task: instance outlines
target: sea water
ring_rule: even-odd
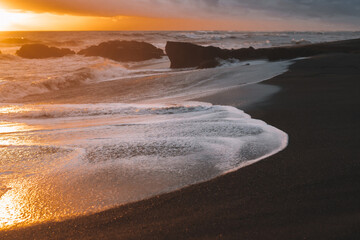
[[[229,106],[219,106],[192,100],[234,87],[251,84],[271,78],[285,72],[290,62],[268,62],[264,60],[248,62],[231,62],[214,69],[183,69],[171,70],[168,57],[136,63],[121,63],[99,57],[86,57],[77,55],[51,59],[23,59],[14,54],[21,44],[12,42],[39,42],[53,46],[70,48],[77,51],[91,45],[110,40],[130,40],[145,41],[164,49],[167,40],[192,42],[203,45],[213,45],[226,48],[255,47],[267,47],[345,39],[359,37],[360,33],[353,32],[339,33],[255,33],[233,32],[6,32],[0,34],[0,99],[0,227],[5,228],[55,220],[96,212],[119,205],[139,200],[208,180],[264,158],[286,148],[288,137],[286,133],[250,116],[239,109]]]

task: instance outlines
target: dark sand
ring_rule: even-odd
[[[245,109],[249,114],[283,130],[289,134],[290,140],[289,146],[284,151],[257,163],[208,182],[196,185],[171,193],[140,202],[131,204],[90,216],[83,217],[59,223],[51,223],[9,232],[0,232],[0,239],[288,239],[360,239],[360,133],[359,129],[360,117],[360,54],[338,54],[317,57],[300,61],[293,65],[289,72],[265,82],[267,85],[280,86],[281,90],[271,96],[261,98],[257,98],[257,94],[265,85],[250,86],[237,89],[210,97],[205,100],[218,104],[228,104]]]

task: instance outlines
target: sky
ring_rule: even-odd
[[[360,0],[30,0],[0,0],[0,30],[232,30],[255,31],[327,31],[350,30],[360,30]]]

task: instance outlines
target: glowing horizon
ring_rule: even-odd
[[[339,19],[346,19],[335,23],[326,18],[304,14],[305,17],[293,17],[288,13],[281,13],[276,9],[258,9],[248,3],[243,6],[236,0],[216,0],[218,9],[214,9],[213,1],[204,0],[202,4],[195,0],[192,7],[185,3],[180,3],[169,0],[163,1],[157,4],[156,8],[147,12],[144,8],[152,9],[151,1],[136,1],[128,3],[121,0],[116,2],[108,0],[103,0],[105,6],[100,6],[99,1],[91,0],[88,5],[83,5],[83,0],[76,1],[42,0],[37,0],[29,2],[22,0],[0,0],[0,31],[107,31],[111,30],[116,31],[122,30],[127,31],[154,31],[209,30],[257,31],[319,31],[360,30],[359,26],[354,25],[351,19],[357,19],[356,15],[345,18],[339,15]],[[230,8],[239,9],[239,13],[234,13]],[[140,3],[145,5],[140,9]],[[281,0],[290,2],[293,0]]]

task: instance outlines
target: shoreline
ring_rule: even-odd
[[[56,223],[47,223],[27,228],[0,232],[0,239],[38,239],[61,238],[88,239],[98,238],[109,239],[119,238],[128,239],[216,239],[220,238],[229,239],[321,239],[342,238],[349,239],[360,236],[360,232],[356,223],[360,222],[360,192],[360,167],[357,161],[356,143],[359,138],[354,133],[359,115],[356,111],[359,104],[357,95],[359,87],[360,65],[360,54],[334,54],[320,56],[295,62],[288,72],[257,85],[268,85],[281,87],[280,91],[261,99],[256,99],[256,91],[249,95],[244,94],[249,86],[236,89],[231,96],[225,92],[211,96],[211,103],[239,107],[254,118],[260,119],[286,132],[290,138],[289,146],[282,152],[254,164],[206,182],[194,185],[140,202],[132,203],[89,216],[85,216]]]

